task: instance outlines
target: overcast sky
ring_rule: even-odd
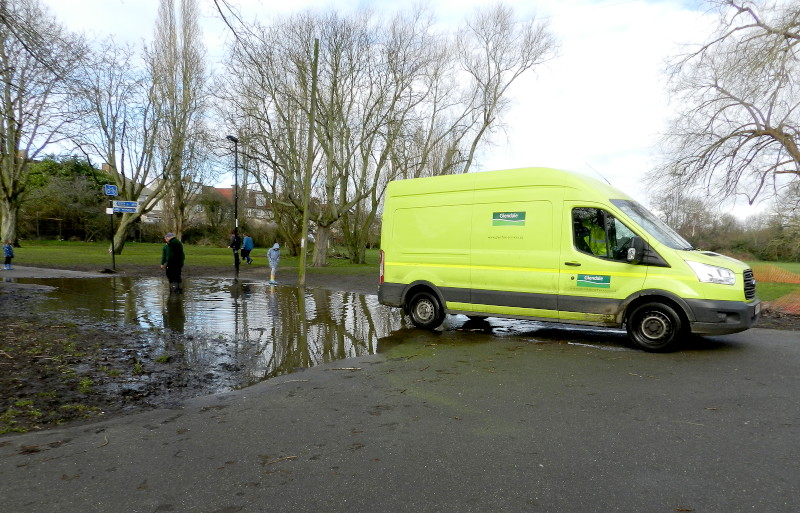
[[[519,81],[512,90],[513,107],[506,118],[507,132],[494,136],[493,144],[482,153],[479,169],[484,170],[534,166],[554,167],[603,176],[614,186],[649,204],[642,178],[657,163],[657,140],[672,115],[663,71],[666,59],[680,52],[684,45],[700,43],[706,39],[716,18],[706,14],[701,2],[684,0],[526,0],[508,2],[521,14],[535,13],[539,19],[546,19],[561,45],[559,56]],[[57,18],[69,28],[100,37],[112,33],[121,39],[135,41],[151,38],[159,0],[43,0]],[[247,17],[257,16],[266,21],[272,15],[308,7],[350,9],[365,2],[312,0],[229,0],[231,4],[239,6]],[[215,16],[214,0],[200,0],[204,34],[210,57],[219,61],[226,28]],[[486,0],[442,0],[430,2],[443,23],[457,23]],[[408,5],[408,1],[374,0],[366,3],[383,10]]]

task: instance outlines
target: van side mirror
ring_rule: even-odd
[[[627,251],[627,261],[631,264],[636,265],[640,263],[644,255],[645,245],[644,241],[639,237],[635,236],[631,237],[630,246]]]

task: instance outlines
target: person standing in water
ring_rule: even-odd
[[[275,280],[277,268],[279,263],[280,257],[280,245],[276,242],[271,249],[268,250],[267,255],[268,261],[271,271],[270,279],[269,283],[274,285],[278,282]]]
[[[181,281],[182,281],[181,274],[185,259],[185,253],[181,242],[170,232],[165,235],[165,243],[162,249],[161,269],[166,269],[166,275],[170,284],[171,292],[182,292]]]

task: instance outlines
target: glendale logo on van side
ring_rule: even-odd
[[[610,288],[610,276],[602,275],[594,275],[578,274],[577,287],[604,288]]]
[[[524,226],[525,224],[526,212],[494,212],[492,219],[492,226]]]

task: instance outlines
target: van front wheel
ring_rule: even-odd
[[[627,332],[632,341],[641,349],[651,352],[665,352],[675,349],[684,331],[684,326],[680,316],[671,306],[663,303],[651,302],[636,307],[627,315]]]
[[[408,312],[414,325],[420,328],[432,330],[437,328],[444,321],[444,311],[436,297],[432,294],[428,292],[419,292],[413,296],[409,304]]]

